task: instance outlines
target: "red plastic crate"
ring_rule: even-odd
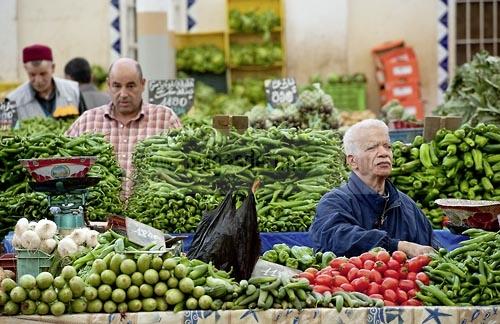
[[[14,272],[14,274],[16,273],[17,265],[17,259],[15,254],[13,253],[7,253],[0,256],[0,267],[1,267],[6,270],[9,270]]]

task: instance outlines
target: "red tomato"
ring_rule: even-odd
[[[370,282],[372,283],[369,283],[369,286],[366,292],[367,296],[368,295],[378,294],[380,290],[378,284],[374,282]],[[383,299],[382,297],[381,295],[381,299]]]
[[[345,283],[349,283],[349,282],[346,277],[339,275],[333,277],[333,286],[335,287],[339,287],[343,284]]]
[[[349,281],[350,282],[356,278],[358,277],[358,275],[359,269],[355,267],[351,268],[353,269],[350,269],[347,275],[347,278]]]
[[[406,292],[400,289],[398,289],[396,293],[397,297],[396,301],[399,305],[400,304],[408,300],[408,297]]]
[[[316,276],[315,281],[315,283],[318,285],[328,286],[326,287],[331,287],[333,283],[333,278],[329,275],[326,274],[323,274]]]
[[[418,272],[416,276],[416,280],[422,281],[421,282],[425,285],[429,285],[429,277],[423,272]]]
[[[361,259],[358,257],[351,257],[349,260],[350,263],[354,265],[359,269],[361,269],[363,267],[363,263]]]
[[[363,268],[368,270],[372,270],[374,268],[375,262],[372,260],[366,260],[363,265]]]
[[[399,271],[401,267],[401,264],[396,260],[391,258],[387,263],[388,270],[389,269],[390,269],[394,270]]]
[[[388,269],[386,263],[382,261],[377,261],[376,263],[375,261],[374,269],[378,271],[378,272],[382,274]]]
[[[407,259],[407,258],[406,254],[402,251],[394,251],[392,254],[392,258],[399,262],[399,264],[403,264]]]
[[[397,295],[395,291],[391,289],[386,289],[383,294],[384,298],[384,300],[387,300],[395,303],[397,299]]]
[[[384,279],[381,285],[381,288],[382,286],[384,290],[388,289],[390,290],[394,290],[398,288],[398,284],[399,284],[398,280],[390,277]]]
[[[415,282],[410,280],[404,279],[399,281],[399,288],[407,292],[415,288]]]
[[[422,267],[427,266],[431,260],[431,258],[427,255],[420,255],[416,257],[417,261],[420,265]]]
[[[313,287],[313,291],[317,292],[318,293],[322,294],[328,291],[328,292],[332,292],[331,291],[330,287],[325,286],[321,285],[314,285]]]
[[[406,279],[414,281],[416,280],[416,273],[414,272],[408,272],[407,277]]]
[[[347,292],[351,292],[355,290],[354,289],[352,285],[348,283],[342,283],[344,284],[340,285],[340,288]]]
[[[329,266],[326,267],[316,272],[315,275],[324,274],[330,274],[331,271],[333,271],[331,267]],[[307,268],[310,269],[312,268]]]
[[[409,299],[400,305],[405,306],[421,306],[423,305],[421,301],[413,298],[409,298]]]
[[[381,284],[383,280],[382,274],[381,274],[377,271],[373,269],[371,270],[370,271],[369,280],[378,284]]]
[[[334,270],[338,270],[341,264],[343,264],[347,262],[347,259],[343,257],[339,257],[334,259],[330,262],[330,267]]]
[[[353,280],[351,283],[355,291],[362,292],[364,292],[369,287],[369,283],[370,283],[368,279],[364,277],[360,277]]]
[[[382,262],[386,263],[388,262],[390,258],[390,254],[386,251],[379,251],[376,256],[376,260],[378,261],[382,261]]]
[[[393,302],[388,300],[384,300],[384,306],[397,306],[397,304]]]
[[[318,269],[310,267],[311,268],[306,268],[308,269],[304,270],[304,272],[314,274],[312,275],[316,275],[318,273]],[[328,266],[325,269],[330,267]]]
[[[371,270],[364,269],[360,269],[358,272],[358,277],[362,277],[361,276],[368,278],[366,279],[370,279]]]
[[[411,272],[416,272],[414,273],[420,272],[422,267],[417,259],[418,258],[411,258],[407,263],[408,271]]]
[[[371,252],[364,252],[359,256],[363,264],[368,260],[374,261],[375,263],[376,259],[376,255]]]
[[[398,280],[400,277],[400,275],[398,271],[390,269],[389,269],[384,272],[384,277],[387,278],[393,278]]]
[[[345,291],[341,288],[339,287],[333,287],[331,291],[333,293],[341,291]]]
[[[408,272],[408,268],[406,266],[402,266],[404,267],[401,267],[399,271],[399,275],[400,279],[406,279],[407,277]]]
[[[339,270],[341,275],[346,276],[352,268],[356,268],[356,266],[354,264],[350,263],[345,263],[341,265],[340,264]]]
[[[417,293],[416,289],[412,289],[408,291],[407,294],[409,298],[412,298],[416,296],[416,291]]]
[[[298,275],[299,278],[304,278],[308,280],[310,284],[314,282],[315,278],[314,274],[313,274],[309,272],[303,272]]]
[[[378,299],[383,300],[383,296],[381,294],[377,293],[378,294],[372,294],[368,296],[373,299]]]
[[[331,270],[330,273],[331,276],[333,277],[337,275],[340,275],[340,271],[335,270]]]

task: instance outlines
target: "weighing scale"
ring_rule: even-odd
[[[86,175],[96,160],[96,156],[80,156],[76,157],[51,158],[39,159],[23,159],[19,161],[30,173],[35,181],[29,184],[34,191],[43,192],[47,194],[50,211],[58,228],[61,235],[66,235],[72,232],[76,228],[85,227],[87,223],[85,219],[85,206],[88,195],[88,188],[97,184],[102,179],[99,177],[87,177]]]

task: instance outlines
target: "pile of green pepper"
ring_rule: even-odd
[[[119,197],[121,189],[121,170],[114,156],[113,147],[100,135],[86,135],[74,138],[69,138],[62,135],[56,135],[50,132],[28,136],[5,136],[0,139],[0,237],[6,234],[15,224],[18,217],[26,217],[31,220],[35,220],[43,218],[50,218],[47,199],[45,194],[32,191],[28,184],[32,178],[19,162],[19,159],[43,158],[63,156],[98,156],[96,163],[90,170],[89,176],[98,176],[103,179],[95,186],[90,188],[86,211],[88,217],[92,220],[105,220],[109,213],[120,213],[122,209]]]
[[[416,296],[427,305],[463,306],[482,305],[498,305],[500,301],[500,251],[500,234],[476,229],[468,229],[463,233],[470,236],[469,240],[460,242],[460,247],[450,252],[442,248],[439,252],[431,256],[433,260],[423,269],[433,283],[428,286],[420,285],[420,291]]]
[[[475,127],[465,126],[453,131],[444,129],[439,130],[434,139],[426,144],[422,136],[416,136],[411,146],[398,142],[393,143],[394,165],[392,172],[392,179],[396,186],[420,204],[435,227],[441,227],[442,213],[435,208],[434,200],[440,198],[450,198],[480,200],[500,200],[500,189],[495,188],[500,182],[500,128],[494,125],[479,124]]]
[[[204,211],[214,209],[229,190],[235,190],[237,195],[244,196],[248,189],[256,179],[260,179],[262,184],[255,194],[259,219],[260,231],[306,231],[313,219],[316,205],[322,195],[345,180],[347,174],[340,139],[334,131],[305,130],[273,128],[267,130],[249,129],[242,135],[234,131],[226,135],[206,125],[195,128],[184,128],[172,131],[167,135],[160,135],[146,139],[137,145],[134,155],[135,172],[135,191],[129,200],[127,215],[146,223],[170,232],[192,232],[196,227]]]
[[[283,243],[273,244],[272,249],[265,251],[261,257],[263,260],[283,265],[294,269],[298,269],[303,271],[311,267],[319,269],[322,269],[328,266],[330,262],[337,256],[332,251],[324,252],[314,252],[311,247],[303,246],[294,246],[290,248],[289,246]]]

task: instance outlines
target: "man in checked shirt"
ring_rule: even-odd
[[[88,110],[77,119],[65,133],[69,136],[78,136],[85,133],[97,133],[104,134],[106,139],[113,145],[119,164],[125,172],[125,178],[123,184],[123,195],[126,199],[131,194],[133,169],[132,162],[132,154],[137,142],[146,138],[160,133],[168,129],[181,127],[180,120],[171,108],[164,106],[150,104],[142,101],[142,94],[145,88],[145,81],[139,63],[129,58],[120,58],[113,63],[109,70],[107,83],[112,100],[109,104]]]

